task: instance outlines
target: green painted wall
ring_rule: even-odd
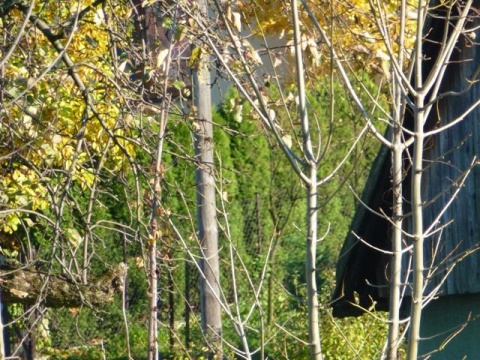
[[[458,360],[462,359],[473,360],[480,359],[480,294],[473,294],[471,295],[459,295],[442,297],[434,301],[427,306],[422,315],[422,321],[420,349],[420,354],[426,354],[437,349],[443,349],[431,355],[430,360]],[[460,331],[463,326],[464,330]]]

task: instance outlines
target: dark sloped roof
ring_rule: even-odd
[[[385,219],[372,212],[361,204],[357,209],[352,223],[351,230],[344,243],[337,263],[336,282],[336,287],[332,297],[334,316],[356,315],[363,312],[360,308],[370,308],[373,302],[377,302],[377,307],[384,310],[388,308],[388,300],[385,296],[388,292],[385,266],[388,260],[387,256],[361,242],[358,238],[365,239],[374,247],[390,251],[389,230],[389,224]],[[383,146],[373,164],[361,201],[376,211],[383,211],[388,217],[391,213],[390,174],[390,155],[388,150]]]

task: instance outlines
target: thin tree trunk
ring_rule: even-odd
[[[421,187],[422,183],[423,161],[424,134],[425,112],[425,100],[423,77],[423,70],[422,66],[423,58],[423,39],[420,35],[416,40],[415,59],[415,89],[419,92],[416,98],[414,113],[414,143],[412,171],[411,188],[411,199],[413,223],[413,282],[412,287],[411,310],[410,329],[408,342],[407,355],[407,360],[416,360],[418,357],[418,347],[420,339],[420,326],[423,303],[424,271],[423,247],[424,243],[423,224],[423,216],[422,193]],[[423,20],[426,9],[426,1],[420,1],[418,7],[418,18]],[[417,27],[417,34],[421,34],[423,30],[423,23],[419,20]]]
[[[175,338],[175,310],[174,287],[173,268],[171,262],[171,255],[168,260],[169,265],[168,276],[168,296],[169,318],[169,331],[170,329],[169,340],[170,348],[172,353],[174,352]]]
[[[125,338],[127,358],[128,360],[132,360],[131,352],[130,333],[128,320],[127,315],[129,307],[128,294],[128,271],[125,271],[125,274],[123,278],[123,282],[122,303],[122,310],[123,318],[125,329]],[[128,263],[127,246],[127,236],[125,232],[123,235],[123,263],[126,264]]]
[[[148,360],[158,360],[158,343],[157,336],[158,332],[157,325],[157,316],[158,288],[157,284],[158,280],[157,270],[156,247],[156,238],[150,238],[149,241],[148,256],[149,260],[148,265],[148,338]],[[152,221],[151,228],[153,233],[157,231],[156,221]]]
[[[153,185],[153,190],[151,193],[150,233],[146,246],[148,254],[147,257],[147,275],[148,287],[147,291],[148,303],[148,312],[147,316],[148,330],[147,360],[158,360],[158,338],[157,317],[158,285],[157,262],[156,255],[157,251],[158,227],[157,210],[159,206],[159,194],[156,190],[160,190],[161,162],[163,147],[163,133],[166,120],[166,107],[163,106],[161,116],[161,123],[156,151],[153,166],[155,171],[152,175]],[[143,60],[144,64],[150,64],[150,46],[155,41],[156,21],[152,6],[143,6],[142,0],[133,0],[134,9],[136,33],[136,39],[142,49]],[[144,71],[144,67],[140,70]]]
[[[398,360],[398,351],[400,339],[400,317],[401,295],[402,287],[401,283],[402,271],[402,246],[403,236],[402,232],[403,222],[403,160],[402,156],[404,151],[402,121],[404,114],[405,97],[403,94],[403,88],[401,80],[393,70],[392,72],[393,86],[392,85],[394,103],[393,116],[392,162],[393,200],[392,223],[393,223],[392,238],[392,256],[390,262],[391,269],[390,278],[389,326],[387,344],[387,360]],[[398,63],[402,65],[404,62],[404,50],[406,18],[406,0],[402,0],[400,11],[400,31],[398,43]]]
[[[396,360],[398,357],[399,335],[401,295],[401,278],[402,256],[402,235],[403,213],[403,195],[402,191],[403,173],[403,164],[402,160],[403,148],[401,137],[401,127],[395,124],[394,144],[392,156],[393,160],[392,176],[393,182],[393,215],[392,254],[390,264],[391,268],[390,275],[391,279],[390,288],[389,321],[387,356],[387,360]]]
[[[310,169],[310,179],[312,182],[307,188],[307,200],[308,204],[307,215],[307,229],[306,262],[307,305],[308,309],[309,337],[309,341],[311,348],[311,359],[319,360],[323,359],[321,348],[320,334],[319,329],[319,307],[317,291],[316,274],[316,259],[317,237],[317,188],[316,184],[317,176],[316,175],[317,167],[312,165]]]
[[[323,360],[321,345],[319,327],[319,308],[317,292],[316,275],[317,224],[317,163],[314,156],[306,106],[306,98],[302,52],[300,26],[300,22],[298,12],[298,5],[296,0],[292,0],[293,21],[295,45],[295,54],[299,103],[303,142],[303,149],[305,156],[308,169],[307,198],[307,230],[306,253],[306,275],[309,341],[311,352],[311,360]]]
[[[413,158],[412,193],[411,204],[412,202],[413,228],[413,277],[411,315],[411,320],[407,355],[407,359],[412,360],[416,360],[418,356],[418,346],[420,339],[420,323],[423,304],[424,270],[423,247],[424,242],[423,225],[423,217],[422,194],[421,190],[423,166],[422,167],[423,157],[423,147],[424,137],[423,132],[424,114],[424,110],[417,110],[415,118],[415,137]],[[416,105],[417,109],[424,109],[423,96],[420,95]]]
[[[185,263],[185,291],[184,295],[185,299],[185,308],[184,312],[185,326],[185,348],[188,349],[190,348],[190,310],[191,312],[190,303],[190,266],[187,260]]]
[[[198,232],[201,247],[200,254],[200,268],[203,273],[200,279],[200,301],[202,320],[202,327],[207,341],[207,345],[209,349],[208,358],[222,358],[222,336],[221,309],[219,301],[220,291],[218,244],[218,233],[216,209],[216,194],[214,172],[213,131],[211,102],[210,73],[208,66],[208,56],[203,55],[200,60],[198,68],[193,70],[194,102],[197,110],[196,121],[198,126],[195,132],[196,177],[197,197],[197,210]],[[203,0],[198,0],[199,16],[207,17],[207,3]]]

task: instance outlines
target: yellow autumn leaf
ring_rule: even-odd
[[[193,49],[191,54],[188,60],[188,66],[193,69],[197,69],[199,68],[203,52],[203,50],[201,47],[197,47]]]

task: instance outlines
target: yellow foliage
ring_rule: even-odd
[[[388,0],[380,1],[380,11],[376,7],[376,1],[361,0],[345,1],[340,0],[320,1],[309,0],[308,4],[319,23],[330,37],[338,56],[348,61],[353,68],[361,68],[371,72],[378,72],[383,73],[388,70],[389,66],[386,56],[388,52],[384,37],[378,27],[380,18],[385,23],[390,43],[394,52],[399,52],[397,43],[400,32],[400,25],[398,1]],[[293,45],[293,32],[291,22],[291,1],[256,0],[243,2],[242,6],[234,5],[242,10],[246,20],[254,24],[254,32],[259,36],[270,35],[284,37],[288,47]],[[320,59],[329,59],[330,51],[322,43],[321,39],[305,9],[300,4],[303,38],[303,49],[310,60],[310,67],[317,68],[330,65],[328,61],[320,61]],[[407,52],[404,59],[408,60],[408,49],[412,48],[414,38],[416,23],[415,19],[408,19],[407,23],[405,48]],[[408,4],[409,13],[413,15],[416,5],[416,0]]]
[[[130,9],[127,3],[113,1],[89,10],[79,19],[80,12],[92,4],[93,0],[69,1],[63,0],[51,2],[37,2],[32,14],[47,24],[52,34],[57,37],[56,43],[65,48],[65,52],[74,63],[74,70],[88,90],[88,94],[95,108],[96,112],[87,104],[84,96],[71,76],[72,69],[68,69],[54,45],[32,21],[28,22],[25,32],[4,67],[5,90],[9,95],[0,111],[0,137],[9,139],[8,147],[0,147],[0,167],[2,171],[0,178],[0,190],[3,208],[45,211],[53,202],[46,188],[53,182],[66,183],[62,178],[69,177],[84,190],[91,187],[94,182],[93,158],[103,158],[103,166],[114,172],[125,167],[125,151],[134,156],[134,147],[124,139],[128,136],[128,130],[119,126],[121,114],[118,90],[110,80],[113,76],[112,61],[111,34],[117,25],[129,22]],[[24,20],[24,15],[18,8],[12,8],[0,25],[0,31],[16,34]],[[20,211],[8,213],[0,219],[0,231],[11,233],[17,230],[25,214]],[[109,133],[122,137],[119,142],[109,141]],[[12,162],[12,157],[23,159],[20,163]],[[107,22],[114,17],[116,21]]]

